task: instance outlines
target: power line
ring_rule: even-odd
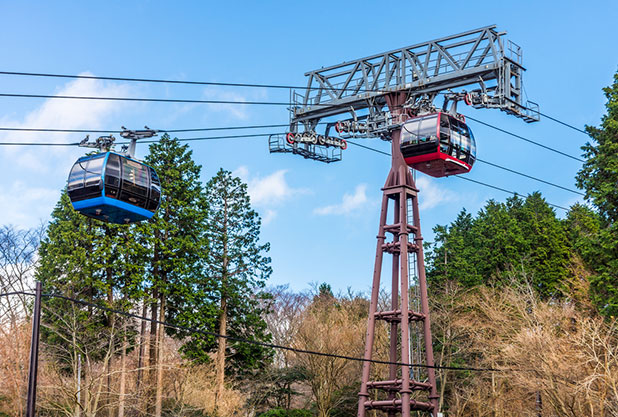
[[[282,89],[289,89],[308,90],[312,88],[306,86],[285,85],[271,84],[247,83],[214,82],[210,81],[192,81],[161,79],[140,78],[120,77],[97,76],[89,75],[75,75],[61,74],[39,73],[22,72],[0,71],[0,75],[28,76],[37,77],[67,78],[74,79],[89,79],[94,80],[117,81],[157,83],[191,85],[219,86],[234,87],[263,88]],[[331,88],[336,91],[346,91],[365,92],[370,91],[375,92],[380,90],[371,90],[351,88],[335,88]]]
[[[507,193],[511,194],[517,197],[519,196],[523,196],[523,194],[492,185],[475,180],[470,178],[457,175],[457,178],[472,182],[478,184],[491,188]],[[555,204],[550,203],[546,201],[546,204],[553,207],[561,209],[567,211],[569,211],[569,209]]]
[[[79,145],[79,142],[64,143],[44,142],[0,142],[0,146],[66,146],[75,146]]]
[[[174,133],[182,133],[206,131],[229,130],[257,129],[266,128],[276,128],[290,126],[287,124],[271,124],[269,125],[257,125],[241,126],[221,127],[199,128],[177,129],[157,129],[161,132]],[[122,132],[121,130],[73,129],[39,128],[0,127],[0,131],[40,132],[81,133],[118,133]],[[470,116],[465,116],[469,119],[502,132],[559,154],[581,162],[585,162],[583,160],[567,154],[554,148],[547,146],[521,136],[485,122],[481,121]],[[11,143],[0,143],[0,145],[11,145]],[[65,146],[63,145],[48,145],[51,146]],[[321,126],[327,122],[320,122]],[[23,147],[28,143],[23,143]]]
[[[35,296],[35,294],[22,291],[13,291],[15,292],[1,293],[0,292],[0,297],[4,297],[16,295],[22,295]]]
[[[482,121],[470,116],[464,116],[468,119],[501,132],[522,140],[550,151],[580,162],[585,162],[584,160],[538,142]],[[0,131],[44,132],[79,133],[120,133],[122,130],[72,129],[38,128],[0,127]],[[158,129],[162,132],[175,133],[207,131],[262,128],[287,127],[289,124],[272,124],[270,125],[236,126],[232,127],[208,128],[170,129]],[[36,97],[59,98],[118,100],[132,100],[137,101],[146,100],[159,101],[163,100],[166,102],[178,100],[174,99],[151,99],[129,98],[105,97],[63,96],[44,96],[36,95]],[[196,102],[205,103],[240,104],[288,105],[288,103],[272,102],[252,102],[232,101],[196,100]],[[31,97],[35,95],[15,95],[21,97]],[[177,99],[183,103],[183,99]],[[0,143],[2,145],[11,143]],[[321,124],[326,124],[326,122],[322,122]],[[58,145],[49,145],[52,146],[60,146]]]
[[[152,83],[216,86],[237,87],[259,88],[286,89],[311,90],[311,87],[305,86],[272,84],[248,83],[216,82],[208,81],[175,80],[165,79],[141,78],[82,75],[25,72],[7,71],[0,71],[0,75],[61,78],[78,79],[84,79],[114,81],[139,82]],[[536,112],[540,115],[548,119],[579,132],[589,136],[588,132],[582,129],[547,114],[534,109],[522,106],[525,109]],[[374,92],[390,92],[387,90],[374,90],[351,88],[340,88],[330,87],[335,91]]]
[[[524,173],[507,168],[503,166],[492,163],[491,162],[482,160],[477,158],[476,160],[478,161],[503,170],[522,176],[544,183],[548,185],[568,191],[580,195],[585,196],[585,194],[559,185],[539,178],[528,175]],[[350,143],[356,146],[389,156],[391,156],[391,154],[380,150],[363,145],[354,142],[348,141]],[[483,184],[489,186],[491,185],[485,184]],[[499,189],[505,191],[505,190]]]
[[[539,178],[532,176],[526,174],[512,169],[477,158],[476,161],[498,168],[530,179],[552,186],[578,195],[585,196],[585,194],[581,192],[559,185]]]
[[[226,104],[249,105],[261,105],[284,106],[289,106],[292,104],[288,102],[249,101],[219,100],[178,99],[152,98],[118,97],[88,96],[52,95],[34,94],[0,93],[0,97],[31,98],[60,99],[89,100],[116,101],[143,102],[179,103],[206,104]],[[315,106],[328,106],[331,104],[315,104]]]
[[[176,129],[156,129],[160,132],[167,133],[181,133],[192,132],[207,131],[230,130],[258,129],[267,128],[289,127],[289,124],[271,124],[269,125],[256,125],[240,126],[218,127],[198,128]],[[40,132],[61,133],[120,133],[124,130],[116,130],[112,129],[108,130],[84,129],[68,129],[46,128],[33,128],[11,127],[0,127],[0,131]],[[326,124],[324,122],[318,124]]]
[[[503,188],[465,177],[457,175],[455,177],[469,181],[481,185],[511,194],[515,196],[524,196],[524,194],[508,190]],[[391,154],[380,150],[353,142],[348,140],[348,143],[374,152],[389,156],[391,156]],[[498,166],[498,167],[530,178],[537,179],[526,175],[509,169],[504,167]],[[550,206],[562,209],[567,211],[570,209],[547,202],[546,203]],[[551,184],[561,188],[563,188],[555,184]]]
[[[248,83],[215,82],[209,81],[199,81],[141,78],[80,75],[59,74],[45,73],[19,72],[8,71],[0,71],[0,75],[61,78],[78,79],[137,82],[156,83],[194,85],[219,86],[236,87],[262,88],[283,89],[291,89],[308,90],[312,87],[304,86],[284,85],[270,84]],[[568,123],[534,109],[523,107],[529,110],[533,111],[555,122],[563,125],[588,136],[586,131]],[[335,88],[331,88],[336,91],[346,91],[365,92],[369,91],[382,92],[379,90],[371,90],[351,88]]]
[[[584,196],[585,194],[569,188],[511,169],[485,160],[477,159],[477,161],[533,180],[573,193]],[[177,139],[182,142],[233,139],[249,138],[266,137],[272,135],[282,133],[262,133],[258,134],[230,135],[220,136],[185,138]],[[0,146],[78,146],[79,142],[64,143],[44,142],[0,142]],[[389,153],[364,145],[348,140],[349,144],[389,156]],[[141,141],[141,143],[156,143],[159,141],[155,139],[156,140]],[[211,128],[211,130],[223,130],[226,128]],[[244,127],[233,127],[230,129],[241,129]],[[126,144],[129,142],[119,142],[118,145]],[[272,126],[288,126],[286,125],[269,125]],[[493,187],[487,184],[483,184],[489,187]],[[180,131],[191,131],[187,129]],[[267,127],[267,125],[259,127]],[[513,192],[512,194],[518,194]]]
[[[553,117],[539,111],[538,113],[544,117],[549,119],[555,122],[565,126],[572,129],[576,131],[584,134],[589,137],[589,133],[582,129]],[[531,110],[533,109],[528,109]]]
[[[297,353],[313,355],[362,362],[369,362],[379,364],[403,366],[421,368],[444,369],[449,370],[502,372],[506,370],[491,368],[458,367],[407,363],[399,362],[393,362],[371,359],[367,359],[343,355],[332,354],[323,352],[314,351],[269,343],[228,335],[223,335],[218,333],[170,323],[107,307],[98,304],[77,299],[59,294],[43,293],[42,297],[63,299],[75,303],[131,318],[158,324],[178,330],[226,339],[270,348],[291,351]],[[35,296],[35,294],[21,291],[6,293],[0,293],[0,297],[15,295],[22,295]]]
[[[561,151],[522,136],[490,124],[466,115],[465,118],[473,121],[501,132],[535,145],[541,147],[545,149],[582,163],[585,162],[584,160]]]
[[[217,333],[171,323],[141,316],[136,314],[114,309],[97,304],[58,294],[42,294],[43,297],[58,298],[65,300],[127,317],[162,325],[173,329],[231,340],[260,346],[275,349],[291,351],[297,353],[355,361],[360,362],[369,362],[378,364],[404,366],[410,367],[440,369],[467,371],[475,371],[500,372],[505,370],[490,368],[458,367],[407,363],[385,361],[372,359],[368,359],[309,350],[280,345],[228,335],[224,335]]]
[[[178,141],[184,142],[191,141],[196,141],[217,140],[234,139],[247,138],[266,137],[270,136],[274,134],[282,134],[280,133],[261,133],[257,134],[234,135],[220,136],[203,137],[185,138],[178,138]],[[145,141],[139,141],[142,143],[155,143],[160,142],[157,140],[149,140]],[[128,142],[118,143],[121,144],[128,144]]]
[[[232,135],[203,137],[183,138],[177,138],[177,140],[182,142],[193,141],[222,140],[227,139],[253,138],[258,137],[266,137],[275,134],[281,134],[279,133],[262,133],[258,134]],[[0,142],[0,146],[78,146],[80,142],[63,143],[45,142]],[[160,141],[155,139],[156,140],[143,140],[139,143],[156,143]],[[116,145],[122,145],[129,144],[129,142],[117,142]]]

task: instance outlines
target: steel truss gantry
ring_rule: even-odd
[[[478,99],[474,104],[480,107],[498,108],[527,121],[538,121],[538,113],[530,109],[530,103],[524,101],[522,87],[522,73],[525,69],[522,64],[522,49],[510,40],[504,45],[504,32],[496,32],[494,25],[446,37],[312,71],[304,74],[309,78],[305,95],[296,94],[294,102],[292,124],[301,122],[311,126],[318,119],[343,113],[352,108],[356,111],[367,108],[369,112],[382,113],[386,95],[395,92],[404,92],[414,96],[436,93],[464,86],[472,87]]]
[[[291,93],[291,109],[290,131],[297,133],[301,124],[306,132],[314,132],[320,120],[333,116],[349,113],[351,119],[365,121],[364,129],[353,136],[390,138],[389,133],[399,122],[393,121],[385,108],[387,95],[397,92],[406,93],[405,106],[418,107],[421,101],[432,102],[438,94],[466,87],[470,104],[478,108],[496,108],[529,122],[539,121],[538,105],[524,98],[522,75],[525,70],[522,63],[522,50],[518,45],[504,38],[505,32],[497,32],[495,24],[438,39],[307,72],[307,87],[304,91]],[[326,162],[333,162],[341,159],[341,152],[333,152],[331,147],[305,143],[297,144],[286,143],[285,138],[273,136],[270,142],[270,151],[295,153],[307,158],[314,159]],[[328,135],[331,125],[327,125],[325,134]]]

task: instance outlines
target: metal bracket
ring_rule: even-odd
[[[123,126],[122,127],[123,130],[120,134],[123,138],[132,140],[128,145],[122,145],[121,152],[125,155],[133,159],[135,155],[136,143],[138,139],[149,138],[156,136],[160,130],[155,130],[151,129],[147,126],[145,126],[145,130],[130,130]]]
[[[112,150],[114,147],[115,138],[113,135],[103,136],[98,137],[94,142],[90,142],[90,135],[86,135],[86,137],[80,142],[78,146],[98,149],[102,152],[106,152]]]

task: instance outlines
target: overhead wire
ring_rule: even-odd
[[[12,291],[14,292],[0,293],[0,297],[4,297],[16,295],[22,295],[35,296],[35,294],[34,293],[30,293],[23,291]]]
[[[17,94],[0,93],[0,96],[11,97],[60,98],[71,99],[102,100],[135,101],[223,104],[288,105],[286,102],[211,100],[175,99],[147,98],[113,97],[79,96],[49,95]],[[70,78],[87,78],[132,81],[153,82],[162,83],[175,81],[170,80],[135,78],[86,76],[74,76],[62,74],[22,73],[0,71],[4,75],[22,75]],[[585,162],[581,159],[522,136],[482,121],[467,115],[468,119],[561,155],[575,160],[579,162]],[[122,131],[109,131],[77,129],[12,128],[3,126],[0,130],[6,130],[46,132],[97,133],[119,133]],[[560,185],[486,161],[478,159],[482,163],[558,188],[580,195],[585,194]],[[207,128],[160,130],[169,133],[176,133],[196,131],[210,131],[228,129],[242,129],[280,127],[288,125],[264,125],[258,126],[220,128]],[[295,86],[280,86],[261,84],[225,83],[199,82],[191,81],[185,82],[177,79],[178,83],[237,86],[295,88]],[[259,137],[265,136],[269,134],[249,134],[245,135],[236,135],[213,137],[183,138],[178,140],[185,141],[191,141]],[[0,145],[9,146],[74,146],[80,144],[76,142],[65,144],[58,143],[0,142]],[[550,116],[544,115],[552,120],[584,133],[584,131]],[[368,149],[372,148],[349,142]],[[157,141],[142,141],[146,143],[152,143]],[[517,193],[506,191],[516,195]]]
[[[195,85],[257,88],[286,89],[309,90],[313,88],[309,86],[305,86],[274,84],[227,82],[201,81],[161,79],[106,76],[61,74],[29,72],[7,71],[0,71],[0,75],[42,77],[77,79],[85,79],[109,81],[117,81],[172,84]],[[588,136],[588,132],[569,123],[535,109],[524,107],[526,109],[535,112],[548,119]],[[369,89],[371,90],[352,87],[348,88],[342,88],[330,87],[334,91],[374,92],[381,92],[381,90]],[[191,102],[200,103],[205,101],[180,101],[183,102]],[[48,97],[41,97],[37,95],[37,97],[44,98]],[[219,103],[223,105],[228,103]],[[160,98],[155,101],[160,101]]]
[[[231,130],[256,129],[266,128],[285,127],[290,126],[287,124],[270,124],[268,125],[256,125],[242,126],[220,127],[197,128],[177,129],[157,129],[161,132],[174,133],[182,133],[204,131]],[[0,131],[44,132],[77,133],[121,133],[121,130],[74,129],[40,128],[5,127],[0,127]],[[473,121],[501,132],[556,153],[579,162],[584,162],[584,160],[556,149],[524,137],[475,118],[467,115],[466,118]],[[318,124],[326,124],[326,122],[322,122]]]
[[[465,115],[466,120],[471,120],[482,125],[486,126],[501,132],[535,145],[550,151],[561,155],[579,162],[586,162],[582,159],[543,144],[512,132],[506,130],[488,123],[482,121],[471,116]]]
[[[513,173],[551,186],[557,188],[576,194],[583,196],[585,196],[585,193],[580,192],[542,179],[537,177],[532,176],[500,165],[487,161],[477,158],[476,161]]]
[[[525,194],[520,193],[492,185],[476,180],[466,177],[457,175],[456,178],[457,178],[471,182],[491,188],[510,194],[514,195],[516,197],[525,196]],[[567,211],[571,210],[570,209],[556,204],[550,203],[546,201],[547,205]]]
[[[267,125],[258,125],[238,126],[216,127],[198,128],[176,129],[155,129],[159,132],[168,133],[180,133],[204,131],[231,130],[257,129],[268,128],[288,127],[289,124],[271,124]],[[12,127],[0,127],[0,131],[38,132],[61,133],[120,133],[124,131],[111,129],[107,130],[87,129],[68,129],[46,128],[34,128]],[[326,124],[324,122],[318,124]]]
[[[158,324],[177,330],[219,338],[256,345],[269,348],[290,351],[301,354],[308,354],[318,356],[334,358],[360,362],[368,362],[378,364],[402,366],[416,368],[444,369],[449,370],[488,372],[493,372],[514,371],[494,368],[463,367],[431,365],[415,363],[395,362],[372,359],[368,359],[303,349],[271,343],[258,341],[236,336],[227,335],[186,326],[171,323],[108,307],[95,303],[66,296],[61,294],[47,293],[42,293],[41,297],[63,299],[75,303],[131,318]],[[34,296],[36,295],[32,293],[20,292],[0,294],[2,296],[20,294]]]
[[[177,140],[182,142],[193,141],[222,140],[227,139],[237,139],[244,138],[265,137],[277,133],[260,133],[258,134],[230,135],[204,137],[182,138],[177,138]],[[11,146],[9,145],[18,146],[78,146],[81,142],[60,143],[50,142],[0,142],[0,146]],[[153,140],[140,140],[140,143],[156,143],[160,140],[155,139]],[[125,145],[131,142],[118,142],[114,145]]]
[[[569,128],[586,135],[589,136],[588,132],[573,125],[558,119],[539,111],[538,113],[542,116],[555,122]]]
[[[367,362],[379,364],[403,366],[417,368],[445,369],[447,370],[501,372],[514,370],[491,368],[465,367],[461,367],[420,364],[400,362],[394,362],[372,359],[359,358],[351,356],[334,354],[297,348],[270,343],[208,331],[187,326],[180,325],[142,316],[125,311],[114,309],[95,303],[66,296],[61,294],[47,293],[42,293],[41,296],[47,298],[57,298],[127,317],[158,324],[177,330],[219,338],[241,342],[260,346],[275,349],[291,351],[297,353],[355,361],[360,362]],[[0,297],[15,295],[22,295],[35,296],[36,294],[23,291],[15,291],[17,292],[0,293]]]
[[[585,194],[549,181],[536,177],[487,161],[476,158],[479,162],[540,182],[550,186],[583,196]],[[265,137],[282,133],[275,133],[269,132],[267,133],[236,135],[231,135],[204,137],[182,138],[178,138],[179,141],[186,142],[195,141],[218,140]],[[48,142],[0,142],[0,146],[78,146],[79,142],[62,143]],[[184,132],[208,130],[225,130],[228,128],[220,127],[218,128],[190,129],[165,130],[162,132]],[[242,129],[265,128],[272,126],[288,126],[286,125],[263,125],[261,126],[239,126],[231,127],[228,129]],[[356,146],[388,155],[391,154],[351,141],[347,142]],[[141,143],[155,143],[160,140],[158,139],[141,141]],[[118,145],[128,144],[128,142],[117,142]],[[12,129],[10,128],[0,128],[0,130],[5,129]],[[37,129],[38,132],[44,129]],[[58,129],[53,129],[53,131],[58,131]],[[101,132],[110,132],[108,131],[98,131]]]
[[[245,83],[240,83],[204,81],[176,80],[164,79],[142,78],[120,77],[97,76],[91,75],[76,75],[60,74],[40,73],[22,72],[0,71],[0,75],[28,76],[35,77],[70,78],[71,79],[84,79],[110,81],[143,82],[148,83],[159,83],[170,84],[193,85],[215,86],[236,87],[259,88],[288,89],[307,90],[312,87],[304,86],[287,85],[275,84]],[[371,90],[351,88],[333,88],[334,91],[356,91],[363,92],[370,91],[375,92],[376,90]]]
[[[211,100],[189,99],[146,98],[130,97],[84,96],[62,95],[29,94],[7,93],[0,93],[0,97],[27,98],[63,99],[82,100],[120,101],[139,102],[181,103],[200,104],[225,104],[250,105],[290,106],[292,103],[286,102],[252,101],[228,100]],[[331,104],[315,104],[315,106],[328,106]]]
[[[469,181],[490,188],[508,193],[515,196],[524,196],[527,194],[524,194],[509,190],[496,186],[476,180],[473,180],[467,177],[462,176],[458,175],[454,175],[454,177]],[[348,140],[348,143],[365,149],[388,156],[391,156],[391,154],[368,146],[359,144],[355,142]],[[562,206],[546,202],[550,206],[564,210],[569,212],[569,209]],[[561,188],[563,188],[555,184],[551,184]],[[501,168],[509,170],[508,168],[500,167]]]
[[[55,99],[70,99],[93,100],[116,101],[149,102],[176,103],[211,104],[261,105],[274,106],[291,106],[290,102],[260,101],[218,100],[180,99],[152,98],[120,97],[86,96],[51,95],[29,94],[0,93],[0,97],[38,98]],[[582,159],[523,136],[509,131],[467,115],[466,114],[465,118],[485,126],[553,152],[582,163],[586,161]],[[33,131],[65,132],[84,133],[84,129],[51,129],[47,130],[32,128],[11,128],[5,127],[0,130]],[[187,132],[192,130],[186,129],[181,129],[177,130],[171,130],[167,132]],[[318,103],[313,106],[328,106],[331,104],[325,103]],[[578,129],[562,121],[561,123],[577,130]],[[196,129],[193,131],[202,131],[207,129]],[[101,130],[92,130],[92,134]],[[105,132],[120,132],[111,130]],[[580,129],[579,131],[588,134]]]

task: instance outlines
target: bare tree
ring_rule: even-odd
[[[33,285],[33,276],[36,265],[36,253],[44,231],[43,226],[29,230],[18,230],[11,226],[1,226],[0,231],[0,294],[4,294],[0,299],[0,367],[3,371],[3,376],[0,380],[0,399],[4,399],[0,405],[0,414],[4,411],[13,415],[23,415],[25,387],[27,378],[30,324],[28,317],[32,299],[20,292],[29,292]],[[18,293],[11,295],[5,294]]]
[[[288,285],[282,285],[269,289],[267,292],[272,295],[273,299],[270,312],[265,318],[268,327],[268,331],[272,336],[272,343],[285,346],[291,345],[301,326],[301,318],[305,310],[311,301],[310,295],[306,293],[297,293],[290,291]],[[274,360],[275,366],[282,367],[286,367],[290,366],[290,355],[289,351],[281,350],[276,350]]]
[[[18,230],[11,226],[0,226],[0,293],[29,292],[33,286],[33,277],[36,266],[37,251],[45,230],[43,225],[37,228],[28,230]],[[26,294],[16,294],[10,297],[3,297],[0,303],[0,317],[7,317],[14,322],[27,313],[31,300]]]
[[[293,346],[302,349],[322,352],[329,354],[360,357],[364,344],[363,337],[366,321],[366,313],[367,309],[366,300],[352,299],[340,299],[330,296],[316,296],[311,304],[304,313]],[[342,394],[345,387],[353,386],[356,393],[360,370],[359,362],[333,357],[299,354],[295,359],[308,371],[308,380],[318,413],[318,417],[329,417],[334,409],[350,398]],[[358,398],[353,394],[352,399]]]
[[[499,289],[483,287],[464,291],[450,304],[444,304],[434,315],[437,324],[449,317],[451,334],[458,336],[440,340],[447,345],[442,350],[460,363],[476,367],[498,369],[498,372],[452,372],[450,378],[442,381],[447,390],[444,401],[449,414],[455,416],[554,416],[558,417],[615,416],[618,409],[618,330],[615,320],[605,320],[587,310],[579,310],[571,300],[541,300],[526,282],[525,276],[518,279],[524,285],[512,283]],[[543,402],[540,409],[537,397]]]

